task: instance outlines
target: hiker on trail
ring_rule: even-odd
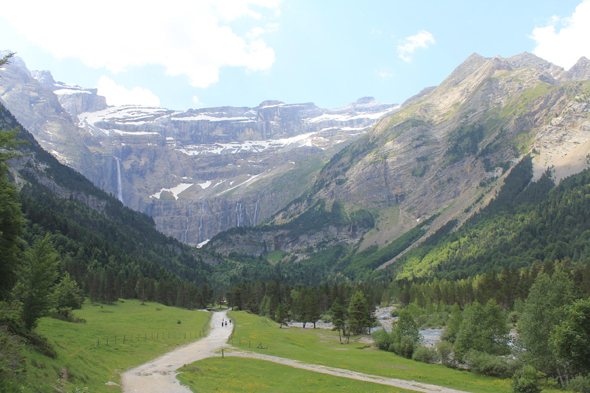
[[[225,321],[225,326],[227,326],[227,321]]]
[[[221,324],[222,328],[224,326],[224,322],[222,320]]]

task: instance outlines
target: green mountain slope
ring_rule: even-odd
[[[0,130],[5,131],[20,128],[19,139],[27,141],[18,148],[22,156],[11,161],[11,174],[20,191],[21,204],[26,223],[24,238],[30,244],[48,232],[52,235],[52,241],[63,260],[62,268],[66,270],[94,297],[107,300],[121,296],[135,297],[137,282],[144,279],[146,287],[151,280],[157,290],[149,296],[164,303],[185,306],[195,305],[196,297],[184,298],[183,291],[194,291],[195,287],[210,282],[211,264],[219,263],[223,260],[208,252],[189,247],[157,231],[151,217],[124,207],[119,200],[92,185],[90,181],[74,170],[61,164],[51,155],[40,147],[31,134],[22,128],[10,113],[2,107],[0,111]]]
[[[337,246],[347,258],[330,261],[329,276],[341,273],[350,278],[364,277],[377,267],[384,267],[409,249],[440,230],[437,239],[452,230],[456,223],[462,224],[475,212],[484,208],[508,180],[507,176],[526,153],[533,154],[524,187],[532,178],[537,181],[548,167],[553,167],[552,174],[557,181],[589,167],[590,137],[585,130],[590,126],[587,114],[590,110],[590,80],[561,79],[564,70],[531,54],[524,53],[510,58],[485,58],[474,54],[455,70],[441,85],[407,101],[399,112],[384,118],[361,138],[339,152],[323,167],[312,187],[265,223],[252,228],[242,228],[215,236],[206,247],[227,255],[231,253],[257,255],[281,251],[289,253],[281,262],[314,260],[319,252],[333,253]],[[417,267],[421,263],[411,262],[414,272],[410,268],[399,277],[422,276],[432,274]],[[355,222],[354,216],[367,218]],[[321,272],[328,266],[321,263]],[[508,183],[506,189],[517,185]]]
[[[590,258],[590,170],[565,178],[557,187],[547,174],[537,181],[529,184],[532,174],[531,158],[526,158],[513,169],[498,197],[454,232],[411,250],[398,260],[392,268],[397,279],[430,277],[435,276],[446,278],[465,275],[471,276],[493,270],[499,271],[506,267],[513,269],[529,266],[536,261],[544,263],[566,260],[573,264],[586,263]]]

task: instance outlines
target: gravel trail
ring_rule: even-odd
[[[123,392],[128,393],[134,392],[143,393],[191,393],[190,389],[180,384],[176,377],[176,370],[186,364],[214,356],[216,351],[223,347],[227,346],[226,342],[232,331],[233,326],[221,327],[221,320],[227,320],[226,311],[213,313],[211,321],[211,329],[207,336],[197,341],[176,349],[157,358],[122,374]]]
[[[414,391],[428,393],[467,393],[467,392],[430,384],[422,383],[367,374],[344,369],[306,363],[290,359],[250,352],[237,351],[235,352],[226,352],[225,356],[232,356],[259,359],[310,371],[346,378],[375,383]]]
[[[123,393],[191,393],[190,389],[180,384],[176,377],[178,369],[184,365],[203,359],[220,355],[216,352],[223,348],[229,348],[225,356],[230,356],[259,359],[310,371],[379,384],[415,391],[427,393],[466,393],[466,392],[439,386],[422,383],[367,374],[344,369],[306,363],[291,359],[238,350],[234,347],[229,346],[226,342],[231,334],[233,326],[221,327],[221,320],[227,320],[226,311],[213,313],[211,321],[211,329],[208,336],[197,341],[176,349],[149,362],[128,371],[122,374]]]

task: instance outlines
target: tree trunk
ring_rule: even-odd
[[[565,388],[565,386],[561,373],[559,369],[559,366],[556,367],[557,370],[561,385]]]
[[[313,325],[314,323],[314,329],[316,329],[316,323],[314,320]]]

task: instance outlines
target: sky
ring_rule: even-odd
[[[256,106],[265,100],[278,100],[288,103],[312,102],[323,108],[342,107],[366,95],[387,103],[401,103],[425,87],[437,85],[473,52],[486,57],[515,55],[527,51],[568,69],[582,56],[590,57],[590,0],[494,0],[447,0],[381,0],[348,1],[344,0],[166,0],[36,1],[18,0],[0,6],[0,49],[17,52],[31,70],[50,70],[56,80],[85,87],[97,87],[109,105],[135,104],[166,107],[173,110],[225,106]]]

